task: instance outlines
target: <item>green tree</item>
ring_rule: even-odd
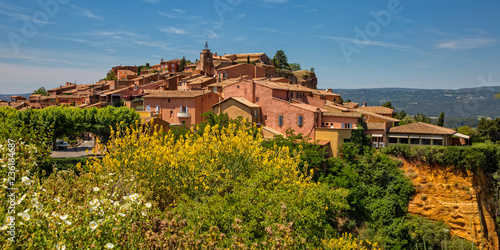
[[[263,142],[263,146],[266,148],[273,149],[274,146],[281,147],[288,147],[290,150],[290,154],[292,157],[295,153],[299,153],[301,161],[299,165],[302,172],[305,173],[312,169],[316,171],[324,168],[327,160],[326,157],[327,153],[324,147],[316,143],[311,141],[309,136],[305,136],[302,134],[295,134],[294,130],[288,128],[284,136],[282,135],[276,135],[271,139]],[[316,180],[318,177],[316,174],[314,177]]]
[[[443,125],[444,127],[444,120],[445,116],[444,112],[442,112],[439,117],[437,121],[437,125],[442,127]]]
[[[477,130],[478,138],[479,141],[484,141],[488,140],[493,142],[497,142],[500,141],[500,119],[488,120],[483,117],[478,124]]]
[[[413,116],[414,123],[415,122],[420,122],[429,123],[431,122],[431,118],[426,116],[427,115],[421,114],[417,114]]]
[[[393,107],[391,102],[387,102],[381,106],[384,107],[389,108],[394,110],[396,108]]]
[[[394,118],[396,119],[403,120],[407,115],[407,113],[403,110],[399,111],[400,112],[396,111],[394,114]]]
[[[180,69],[180,72],[183,72],[187,64],[187,62],[185,58],[185,56],[183,56],[183,57],[180,61],[179,65]]]
[[[250,64],[250,57],[251,56],[247,55],[247,64]]]
[[[278,50],[272,60],[273,63],[277,70],[278,69],[282,70],[285,69],[289,69],[289,66],[287,57],[284,51],[282,50]]]
[[[315,68],[313,67],[311,67],[310,71],[314,73],[315,72]]]
[[[103,79],[105,80],[117,80],[117,78],[115,74],[111,69],[110,71],[108,71],[106,78]]]
[[[150,68],[150,64],[148,63],[146,63],[145,66],[148,70]]]
[[[97,109],[97,112],[93,112],[94,116],[95,125],[90,127],[91,132],[99,137],[102,143],[107,143],[110,138],[111,134],[111,130],[118,131],[118,129],[124,130],[125,127],[132,125],[140,119],[140,115],[133,110],[125,107],[115,108],[117,107],[107,106],[109,107]]]
[[[301,70],[301,67],[299,63],[290,63],[289,66],[290,70],[294,71],[298,71]]]
[[[43,87],[39,88],[40,89],[34,91],[33,94],[39,94],[44,96],[48,96],[48,93],[44,87]]]

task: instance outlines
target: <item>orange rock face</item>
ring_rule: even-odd
[[[464,173],[455,167],[427,166],[423,164],[404,162],[403,169],[405,173],[412,181],[416,190],[416,194],[409,205],[409,212],[432,220],[440,220],[449,225],[451,234],[472,241],[481,249],[499,249],[499,240],[496,228],[493,189],[493,182],[491,178],[487,177],[482,173]]]

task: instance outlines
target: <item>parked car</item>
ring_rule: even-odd
[[[68,143],[63,140],[56,140],[56,148],[58,149],[62,149],[66,150],[69,145]]]

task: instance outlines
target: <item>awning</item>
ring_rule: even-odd
[[[453,134],[454,137],[458,137],[466,139],[470,139],[470,136],[465,135],[457,132],[458,133]]]
[[[383,137],[383,135],[381,134],[373,134],[370,136],[375,137]]]
[[[406,135],[388,135],[389,138],[407,138],[410,136]]]
[[[420,138],[425,139],[443,139],[443,137],[439,136],[423,136]]]

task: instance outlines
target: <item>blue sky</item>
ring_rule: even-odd
[[[193,61],[198,58],[207,37],[211,50],[220,54],[265,52],[271,59],[277,50],[283,49],[291,62],[300,63],[303,68],[315,67],[320,88],[368,88],[391,87],[418,88],[466,88],[500,84],[500,30],[498,26],[500,22],[500,2],[495,0],[475,1],[457,0],[423,1],[414,0],[348,1],[313,0],[309,1],[281,0],[213,0],[193,1],[141,0],[119,1],[34,0],[12,1],[0,0],[0,93],[28,93],[40,87],[53,88],[67,82],[92,83],[104,77],[110,68],[117,65],[138,65],[159,63],[160,59],[186,58]]]

